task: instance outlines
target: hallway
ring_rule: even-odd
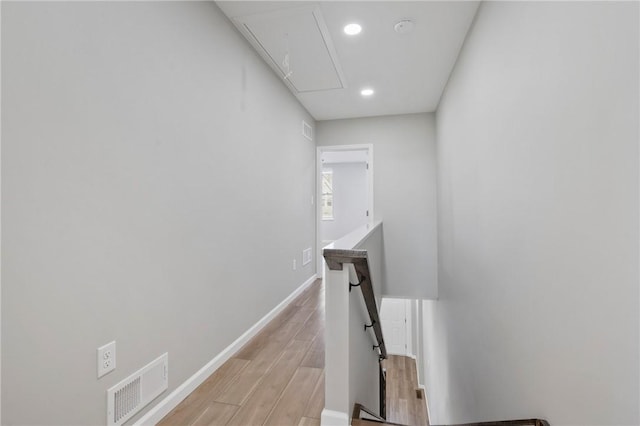
[[[321,280],[316,280],[245,346],[222,366],[160,422],[159,426],[180,425],[234,425],[241,426],[254,425],[305,426],[320,425],[320,415],[324,405],[324,290]]]

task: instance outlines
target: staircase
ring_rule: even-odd
[[[429,422],[424,392],[418,387],[415,360],[404,356],[388,355],[381,327],[378,306],[381,300],[379,296],[385,287],[383,270],[384,256],[382,230],[382,221],[378,221],[359,228],[323,249],[326,311],[325,394],[325,406],[321,416],[321,424],[344,425],[350,420],[351,426],[428,426]],[[475,423],[454,426],[549,426],[547,421],[536,419]],[[352,414],[347,412],[354,406]],[[376,410],[364,407],[362,403]]]
[[[423,426],[429,424],[426,403],[423,392],[418,385],[415,359],[409,357],[397,355],[390,355],[381,363],[386,372],[386,421],[392,423],[400,424],[410,426]]]
[[[383,418],[377,415],[365,407],[360,404],[356,403],[354,408],[351,426],[373,426],[396,425],[398,424],[388,422]],[[397,425],[399,426],[405,426],[403,425]]]
[[[426,407],[426,401],[422,395],[422,389],[415,391],[415,398],[409,393],[412,387],[417,388],[417,382],[415,378],[415,360],[407,357],[390,355],[384,362],[387,366],[387,396],[386,401],[388,412],[386,419],[377,415],[372,411],[359,404],[355,404],[352,419],[351,426],[408,426],[429,425]],[[448,425],[446,426],[550,426],[546,420],[536,419],[521,419],[519,420],[508,420]],[[390,383],[393,388],[388,387]]]
[[[351,424],[351,426],[403,426],[405,425],[400,425],[396,423],[390,423],[383,420],[381,421],[374,420],[358,419],[354,419]]]
[[[470,423],[455,425],[448,425],[451,426],[549,426],[549,423],[544,420],[534,419],[528,419],[524,420],[515,420],[497,421],[474,423]],[[353,426],[406,426],[399,424],[386,422],[382,420],[376,420],[354,419],[351,424]]]
[[[374,412],[359,404],[355,404],[351,426],[429,426],[429,422],[426,401],[423,390],[418,387],[415,359],[409,357],[396,355],[390,355],[381,362],[386,375],[386,396],[385,400],[386,418],[382,418]],[[548,421],[537,419],[524,419],[522,420],[509,420],[453,425],[448,426],[549,426]]]

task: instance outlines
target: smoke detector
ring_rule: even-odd
[[[413,21],[406,19],[407,20],[402,20],[398,22],[394,25],[394,29],[396,33],[401,34],[406,34],[412,31],[414,26],[414,25]]]

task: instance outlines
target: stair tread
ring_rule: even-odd
[[[360,419],[353,419],[351,425],[354,426],[404,426],[397,423],[391,423],[374,421],[370,420]]]

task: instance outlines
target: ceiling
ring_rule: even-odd
[[[286,84],[316,120],[322,120],[435,111],[444,88],[477,9],[479,1],[318,1],[217,1],[218,5]],[[408,33],[397,33],[394,28],[395,23],[407,19],[413,21],[413,29]],[[361,34],[347,36],[342,29],[349,23],[359,23],[362,28]],[[363,88],[373,88],[374,94],[365,98],[360,93]]]

